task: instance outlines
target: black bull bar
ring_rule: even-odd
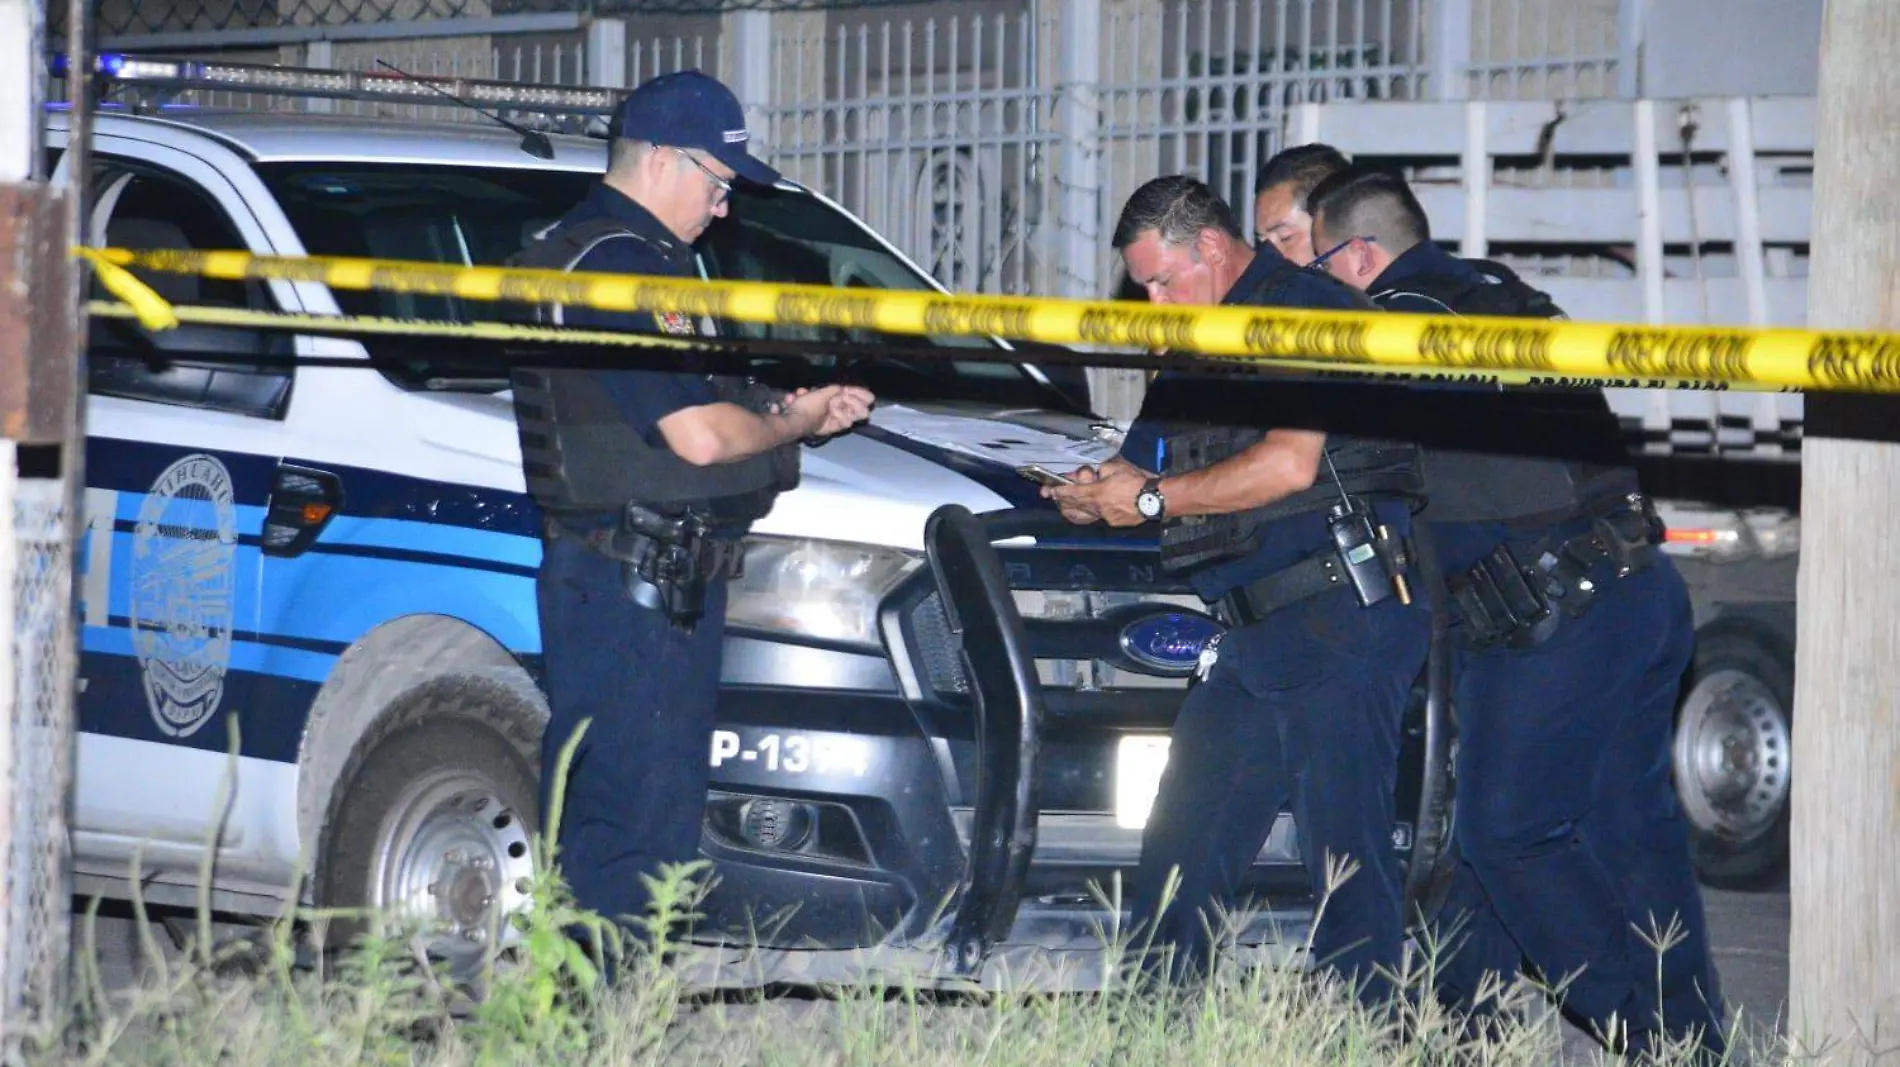
[[[928,517],[924,538],[929,564],[970,687],[978,758],[969,848],[964,868],[942,922],[944,963],[951,972],[972,977],[980,972],[991,950],[1009,934],[1023,896],[1036,843],[1040,808],[1038,767],[1044,711],[1040,681],[1024,625],[994,544],[1015,538],[1059,533],[1065,540],[1108,536],[1106,528],[1073,526],[1045,509],[1015,509],[976,514],[959,505],[944,505]],[[1449,649],[1440,598],[1435,596],[1431,651],[1421,683],[1426,693],[1421,795],[1406,882],[1407,907],[1414,919],[1434,915],[1455,860],[1450,834],[1453,787],[1449,757],[1453,732],[1449,695]],[[1427,543],[1422,546],[1424,584],[1434,590],[1440,585]]]

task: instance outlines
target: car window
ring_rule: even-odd
[[[932,288],[922,275],[847,217],[812,196],[788,190],[736,189],[729,215],[715,221],[697,245],[705,274],[711,278],[852,288],[923,290]],[[996,401],[1002,403],[1060,407],[1048,387],[1030,377],[1018,363],[951,359],[927,354],[930,349],[998,350],[988,338],[948,335],[900,336],[869,329],[789,324],[731,323],[724,328],[740,337],[819,345],[813,359],[821,372],[838,369],[883,395]],[[863,355],[843,366],[853,356],[828,354],[823,346],[840,343],[862,346]]]
[[[500,265],[587,195],[597,174],[481,166],[279,163],[257,167],[311,254],[420,260],[467,265]],[[739,187],[729,217],[715,223],[697,246],[706,275],[713,278],[807,283],[838,287],[928,289],[929,282],[842,213],[807,193]],[[1073,406],[1015,364],[937,359],[891,359],[881,355],[848,368],[851,376],[893,395],[963,397],[1034,406]],[[371,341],[370,352],[386,375],[406,388],[499,389],[498,369],[456,356],[452,349]],[[439,295],[335,291],[335,297],[345,314],[462,321],[526,317],[519,307]],[[995,348],[992,342],[975,338],[887,338],[872,332],[721,323],[722,335],[804,341]],[[814,362],[820,378],[838,370],[838,358],[822,351],[811,361],[798,360],[801,374]]]
[[[467,266],[502,264],[583,196],[596,178],[593,174],[525,169],[377,164],[268,164],[257,168],[310,254],[423,261]],[[401,388],[494,391],[506,388],[505,372],[490,363],[460,357],[451,346],[368,340],[364,343],[376,367]],[[419,294],[335,289],[332,294],[345,315],[464,322],[482,320],[524,320],[528,315],[519,305],[464,300],[449,294]]]
[[[129,321],[91,317],[87,344],[90,393],[280,419],[292,387],[292,367],[282,359],[293,350],[290,337],[239,330],[184,326],[162,333],[145,333]],[[246,246],[226,212],[194,183],[153,166],[107,159],[94,166],[93,244],[132,249],[241,249]],[[271,310],[275,307],[262,283],[157,272],[132,272],[169,304]],[[95,276],[90,287],[93,299],[112,299]]]

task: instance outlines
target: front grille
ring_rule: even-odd
[[[1017,590],[1013,591],[1016,606],[1026,623],[1079,624],[1099,619],[1134,605],[1204,610],[1204,604],[1193,595],[1114,591]],[[1043,687],[1081,691],[1128,689],[1184,688],[1184,678],[1153,674],[1113,660],[1112,640],[1105,640],[1097,656],[1038,656],[1035,662]],[[967,695],[971,689],[939,596],[934,590],[912,607],[909,618],[914,644],[912,651],[921,677],[939,694]]]
[[[1123,591],[1066,591],[1013,590],[1017,608],[1025,621],[1082,623],[1103,618],[1138,604],[1159,610],[1180,609],[1205,612],[1205,604],[1195,595]],[[1086,657],[1037,657],[1036,663],[1043,686],[1083,691],[1096,690],[1162,688],[1184,688],[1185,678],[1150,673],[1110,659],[1116,650],[1106,641],[1097,655]]]
[[[939,594],[933,590],[913,608],[910,615],[910,628],[915,640],[914,651],[923,676],[936,693],[966,695],[970,692],[969,682]]]

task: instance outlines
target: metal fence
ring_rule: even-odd
[[[100,0],[93,17],[95,30],[103,38],[166,34],[249,31],[289,28],[352,26],[397,26],[439,20],[511,19],[556,14],[603,17],[691,16],[750,10],[841,9],[887,6],[900,0],[623,0]],[[63,34],[64,5],[54,5],[60,9],[49,12],[53,36]]]
[[[719,0],[245,0],[191,5],[181,0],[107,0],[102,21],[109,35],[120,7],[154,32],[191,12],[200,25],[409,20],[405,33],[293,41],[224,56],[358,70],[389,63],[412,73],[493,77],[544,84],[633,84],[663,72],[697,66],[737,85],[758,67],[750,93],[762,149],[789,175],[834,196],[955,290],[1100,295],[1111,291],[1118,263],[1105,246],[1119,206],[1141,181],[1168,171],[1201,175],[1236,206],[1248,203],[1256,170],[1280,145],[1288,108],[1305,102],[1442,98],[1443,79],[1458,78],[1473,97],[1598,96],[1617,90],[1617,0],[1118,0],[1078,4],[1047,0],[960,0],[956,4],[820,3],[805,7]],[[467,122],[480,117],[454,107],[251,99],[225,94],[183,101]],[[772,7],[767,30],[750,44],[734,39],[732,9]],[[638,11],[615,36],[602,38],[601,16]],[[1448,67],[1433,33],[1465,37]],[[566,12],[569,22],[524,31],[528,19]],[[1085,25],[1064,26],[1079,8],[1096,12]]]
[[[1050,222],[1051,161],[1058,139],[1053,124],[1054,93],[1042,83],[1039,41],[1052,29],[1024,5],[983,4],[956,15],[926,6],[802,19],[792,33],[774,35],[775,66],[792,74],[782,85],[788,105],[769,109],[765,147],[789,176],[834,196],[919,261],[944,284],[961,291],[1051,292],[1058,283]]]
[[[67,634],[72,590],[71,561],[64,518],[64,488],[58,480],[21,479],[14,483],[10,536],[13,566],[10,610],[13,694],[0,765],[4,772],[7,834],[0,834],[6,845],[0,936],[5,939],[0,1028],[12,1035],[50,1022],[55,1014],[58,980],[69,943],[68,831],[67,824],[74,663]]]
[[[1471,0],[1472,36],[1466,96],[1485,100],[1584,99],[1617,96],[1623,63],[1619,46],[1619,16],[1623,10],[1622,0]]]
[[[1189,173],[1203,178],[1241,211],[1252,199],[1252,180],[1260,165],[1279,149],[1287,107],[1304,102],[1411,99],[1419,96],[1423,82],[1424,0],[1173,0],[1119,11],[1104,20],[1105,76],[1100,90],[1106,176],[1099,233],[1109,234],[1120,206],[1141,182],[1162,173]]]

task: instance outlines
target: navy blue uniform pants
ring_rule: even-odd
[[[1315,896],[1325,891],[1328,858],[1353,861],[1360,868],[1327,899],[1311,945],[1315,961],[1361,983],[1367,1002],[1384,1001],[1390,988],[1374,968],[1397,969],[1404,927],[1402,880],[1392,840],[1393,802],[1401,720],[1428,643],[1428,613],[1390,600],[1366,610],[1343,588],[1291,606],[1225,636],[1211,675],[1188,692],[1173,728],[1169,759],[1146,830],[1132,894],[1133,938],[1158,950],[1172,950],[1175,977],[1191,976],[1207,966],[1210,933],[1221,935],[1221,910],[1233,906],[1235,893],[1282,810],[1290,806],[1299,829],[1301,852]],[[1176,869],[1180,879],[1177,893],[1162,912],[1163,890]]]
[[[1603,1033],[1614,1015],[1635,1031],[1656,1028],[1676,1035],[1700,1026],[1707,1046],[1720,1049],[1723,1014],[1701,900],[1669,768],[1677,688],[1693,649],[1692,617],[1684,583],[1666,557],[1625,579],[1599,573],[1600,598],[1582,618],[1565,619],[1548,641],[1534,648],[1460,652],[1454,698],[1459,724],[1456,835],[1464,858],[1444,918],[1466,923],[1464,946],[1441,965],[1441,991],[1468,998],[1486,969],[1513,975],[1524,958],[1553,982],[1569,978],[1564,1006]],[[1680,941],[1662,955],[1647,941],[1675,924]]]
[[[708,756],[717,695],[725,603],[724,583],[710,587],[706,614],[690,634],[674,627],[660,612],[632,603],[618,564],[571,538],[547,541],[536,589],[552,717],[543,742],[543,797],[551,790],[558,755],[582,720],[592,720],[568,772],[558,863],[579,905],[611,918],[645,915],[648,897],[641,875],[655,875],[661,864],[691,861],[698,854],[708,782]]]

